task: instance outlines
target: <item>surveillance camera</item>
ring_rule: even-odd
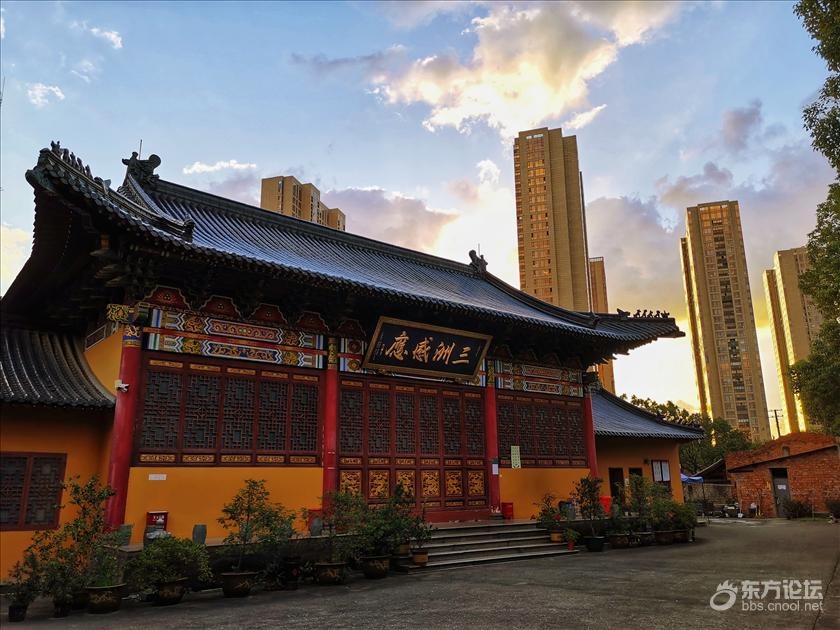
[[[129,384],[125,383],[124,384],[121,380],[117,380],[115,383],[115,387],[117,391],[125,393],[126,392],[128,392],[129,388]]]

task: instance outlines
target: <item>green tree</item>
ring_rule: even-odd
[[[800,0],[794,8],[795,13],[802,19],[805,28],[816,42],[813,50],[825,60],[830,73],[820,91],[816,100],[803,111],[804,124],[812,136],[812,143],[815,149],[827,157],[835,170],[840,171],[840,2],[836,0]]]
[[[713,420],[699,413],[689,411],[670,401],[660,403],[649,398],[643,399],[632,395],[630,402],[635,405],[657,414],[667,421],[679,424],[698,426],[705,431],[701,439],[691,441],[680,446],[680,461],[681,469],[689,473],[695,473],[724,457],[727,453],[752,449],[754,445],[744,433],[734,428],[727,421],[720,419]]]
[[[801,289],[811,297],[825,319],[808,358],[790,367],[791,380],[795,391],[799,393],[805,413],[814,425],[831,434],[840,435],[840,179],[830,186],[827,200],[818,206],[816,229],[810,233],[808,242],[809,268],[800,279]],[[836,171],[840,174],[840,0],[799,0],[794,10],[816,43],[813,50],[825,60],[829,74],[815,101],[803,111],[803,121],[812,138],[812,147],[824,154]]]

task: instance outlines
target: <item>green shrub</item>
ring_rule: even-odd
[[[826,501],[827,511],[836,519],[840,519],[840,499],[830,499]]]
[[[812,505],[807,501],[802,501],[785,497],[781,503],[787,519],[796,519],[811,516],[812,512]]]
[[[129,563],[128,570],[129,579],[132,585],[141,590],[156,588],[159,583],[169,582],[182,578],[205,581],[210,579],[209,561],[207,549],[191,540],[172,537],[159,539],[149,544]]]

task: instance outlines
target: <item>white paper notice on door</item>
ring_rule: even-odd
[[[521,468],[520,445],[511,445],[511,469],[517,469]]]

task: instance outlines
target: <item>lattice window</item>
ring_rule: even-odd
[[[184,413],[185,421],[183,441],[183,447],[190,449],[211,449],[216,447],[216,430],[219,411],[220,395],[220,381],[219,377],[207,375],[193,375],[188,376],[187,396]]]
[[[481,401],[473,398],[465,399],[464,406],[465,433],[466,441],[467,455],[484,456],[484,446],[485,439],[483,411],[483,406]]]
[[[562,410],[557,407],[551,407],[551,420],[555,433],[555,452],[557,457],[566,457],[570,456],[569,447],[569,430],[565,415]]]
[[[396,400],[396,453],[413,453],[416,451],[415,420],[415,396],[410,394],[397,394],[395,398]]]
[[[310,452],[316,450],[317,446],[318,415],[318,396],[319,390],[318,385],[296,383],[292,392],[291,441],[290,450]]]
[[[258,448],[262,450],[286,450],[286,434],[288,399],[288,384],[268,381],[262,381],[259,388]]]
[[[370,391],[368,401],[368,453],[385,454],[389,453],[390,438],[390,393],[381,391]]]
[[[57,525],[66,458],[64,454],[47,454],[41,453],[29,454],[10,453],[0,455],[0,471],[2,475],[0,482],[0,528],[5,529],[42,529],[52,527]]]
[[[438,454],[440,449],[439,423],[438,414],[438,400],[436,396],[420,396],[420,442],[421,452],[425,454]]]
[[[534,456],[534,409],[532,405],[520,404],[516,408],[519,439],[521,454],[530,456]]]
[[[511,446],[517,444],[514,409],[514,404],[507,402],[500,402],[497,406],[497,416],[499,443],[499,452],[501,457],[510,457],[510,452]]]
[[[567,411],[566,417],[569,428],[569,448],[571,457],[582,457],[586,456],[586,450],[583,419],[580,411]]]
[[[453,397],[444,397],[443,402],[444,447],[445,449],[445,454],[461,455],[461,426],[460,399]]]
[[[341,393],[339,427],[339,448],[341,453],[355,454],[362,452],[363,422],[363,413],[362,406],[363,392],[359,389],[343,389]]]
[[[554,452],[553,444],[554,442],[554,429],[551,422],[550,413],[550,409],[545,405],[534,405],[535,422],[536,452],[536,456],[552,456]]]
[[[146,448],[174,449],[177,444],[181,397],[182,397],[182,376],[177,373],[154,371],[149,371],[147,375],[142,420],[141,445]]]
[[[256,385],[254,380],[235,378],[228,378],[226,382],[224,401],[222,412],[223,418],[222,449],[251,450],[253,442],[253,428]]]
[[[24,456],[3,455],[0,459],[0,495],[0,526],[17,526],[21,520],[22,504],[27,475],[28,458]]]
[[[35,527],[40,527],[52,524],[57,518],[59,499],[64,470],[64,456],[60,455],[33,456],[29,481],[26,504],[25,523]]]

